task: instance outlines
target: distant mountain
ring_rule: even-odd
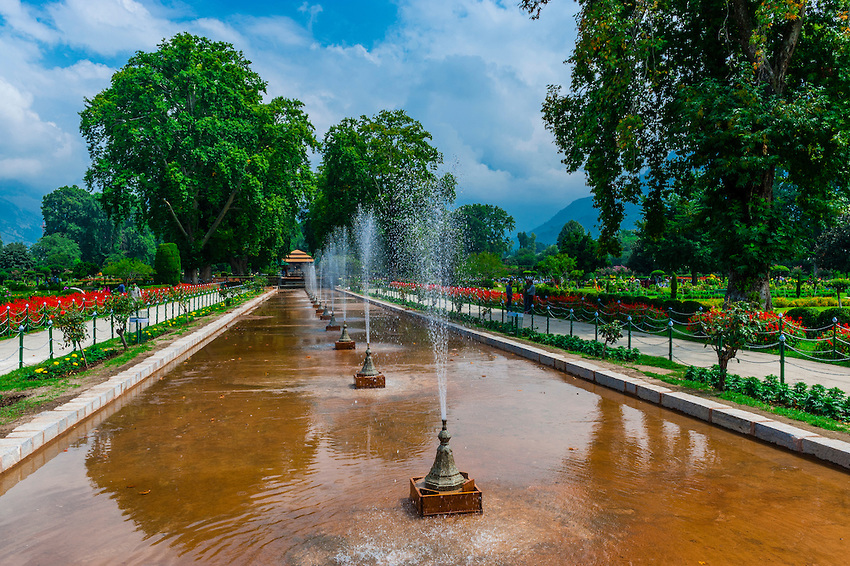
[[[3,212],[0,216],[0,238],[4,245],[14,242],[22,242],[30,246],[43,236],[42,226],[43,220],[41,214],[20,207],[5,198],[0,197],[0,208]]]
[[[565,224],[570,220],[576,220],[596,239],[599,235],[600,231],[598,227],[598,212],[593,206],[593,200],[591,196],[577,199],[561,210],[547,221],[531,231],[537,236],[536,242],[546,245],[556,244],[558,235]],[[623,229],[633,229],[641,218],[641,211],[639,206],[631,204],[625,204],[625,217],[621,225]]]

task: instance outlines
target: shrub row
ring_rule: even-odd
[[[547,296],[553,299],[562,297],[579,296],[592,303],[600,302],[606,305],[619,301],[630,304],[639,303],[658,308],[667,311],[671,309],[676,312],[690,315],[696,313],[702,308],[706,310],[710,308],[698,301],[690,300],[677,300],[622,293],[586,292],[579,292],[567,289],[558,289],[546,288]],[[542,293],[537,294],[543,298]]]
[[[743,378],[734,374],[726,374],[726,389],[752,398],[771,405],[801,410],[814,415],[823,416],[842,421],[850,421],[850,398],[839,388],[826,389],[823,385],[816,384],[809,387],[805,382],[798,382],[791,386],[787,383],[780,383],[779,378],[774,375],[768,375],[763,381],[756,377]],[[719,366],[715,365],[710,368],[689,367],[685,374],[685,379],[708,384],[715,388],[719,387],[720,375]]]
[[[821,311],[813,308],[805,307],[799,307],[787,310],[785,316],[796,320],[800,320],[803,326],[807,329],[813,329],[829,327],[833,324],[833,318],[835,318],[839,324],[850,324],[850,309],[846,308],[831,308]]]

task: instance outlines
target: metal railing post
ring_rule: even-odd
[[[49,359],[54,359],[53,338],[53,322],[51,318],[48,322],[48,333],[49,355]]]
[[[668,360],[672,362],[672,346],[673,326],[673,322],[671,319],[668,323]]]
[[[24,341],[24,334],[25,328],[23,324],[19,328],[19,369],[23,367],[23,363]]]
[[[570,324],[570,336],[573,336],[573,329],[574,315],[574,311],[571,307],[570,312],[570,317],[569,315]]]
[[[550,305],[547,305],[546,310],[546,333],[549,334],[550,332]]]
[[[599,313],[597,310],[594,314],[594,329],[595,335],[594,340],[598,342],[598,327]]]
[[[627,318],[627,323],[628,345],[628,349],[631,349],[632,340],[632,318],[630,314]]]
[[[785,348],[786,338],[784,333],[779,336],[780,348],[780,383],[785,384]]]

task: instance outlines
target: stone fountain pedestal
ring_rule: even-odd
[[[359,389],[364,388],[385,388],[385,376],[375,368],[372,358],[370,349],[367,344],[366,355],[362,369],[354,375],[355,388]]]
[[[441,431],[438,435],[440,442],[433,465],[427,476],[410,478],[410,498],[420,516],[458,514],[483,513],[483,497],[481,492],[467,473],[460,472],[456,466],[449,443],[451,436],[447,429],[447,421],[443,419]]]
[[[352,339],[350,337],[347,330],[347,324],[344,320],[343,324],[343,328],[339,340],[335,342],[335,350],[342,350],[355,349],[356,345],[355,341]]]
[[[429,489],[424,486],[425,476],[410,478],[410,490],[409,497],[420,517],[421,516],[464,514],[483,514],[483,493],[476,487],[474,479],[469,478],[467,472],[459,472],[466,480],[459,490],[444,492]]]

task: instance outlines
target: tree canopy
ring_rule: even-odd
[[[769,267],[794,238],[801,216],[790,218],[775,206],[781,184],[793,185],[794,207],[808,215],[823,217],[850,190],[850,152],[847,135],[850,117],[850,35],[846,2],[781,0],[769,3],[750,0],[671,0],[651,4],[619,0],[581,0],[576,48],[568,62],[573,66],[570,93],[562,94],[559,87],[551,87],[543,107],[545,124],[552,131],[569,171],[585,170],[603,226],[600,243],[607,252],[614,250],[624,202],[644,202],[649,229],[665,195],[675,192],[701,205],[700,223],[714,241],[729,277],[726,300],[753,299],[770,308]],[[521,5],[536,18],[548,0],[522,0]]]
[[[501,256],[509,251],[512,243],[510,234],[515,228],[515,219],[503,209],[495,205],[483,204],[469,204],[457,208],[456,215],[465,224],[466,244],[468,253],[475,254],[486,252]]]
[[[573,269],[579,269],[587,273],[591,272],[607,264],[606,260],[598,256],[598,244],[577,220],[569,220],[562,228],[557,239],[558,250],[576,261]]]
[[[282,237],[292,231],[294,211],[311,193],[313,183],[306,152],[317,144],[311,126],[298,101],[277,98],[264,105],[262,98],[266,85],[242,54],[229,44],[183,33],[161,43],[154,53],[137,52],[112,78],[111,86],[87,101],[81,115],[81,128],[92,162],[86,174],[87,185],[102,190],[102,203],[109,216],[126,218],[135,208],[160,239],[177,242],[187,268],[207,267],[211,262],[279,250]]]
[[[408,215],[423,210],[428,201],[452,202],[455,196],[455,179],[449,174],[438,175],[438,169],[444,157],[431,143],[431,134],[402,110],[383,110],[373,117],[346,118],[329,129],[322,144],[323,160],[319,170],[318,193],[308,212],[307,237],[311,249],[315,250],[321,247],[326,237],[338,226],[349,226],[358,206],[374,209],[383,229],[396,234],[396,239],[401,237]]]

